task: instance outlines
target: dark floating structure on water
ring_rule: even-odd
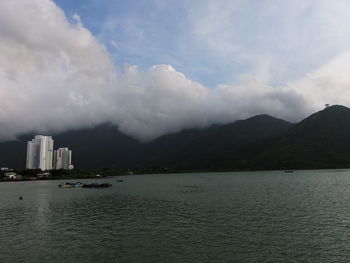
[[[90,184],[83,184],[82,187],[85,188],[105,188],[112,187],[112,183],[92,183]]]
[[[73,182],[65,182],[67,183],[59,184],[58,187],[63,188],[71,188],[82,187],[83,183],[79,182],[71,183]]]
[[[112,187],[112,183],[96,183],[84,184],[80,182],[65,182],[67,183],[59,184],[58,187],[63,188],[75,188],[79,187],[86,188],[105,188]]]

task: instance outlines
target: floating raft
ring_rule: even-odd
[[[105,188],[112,187],[112,183],[96,183],[84,184],[79,182],[75,183],[71,182],[65,182],[67,183],[59,184],[58,187],[63,188],[75,188],[79,187],[88,188]]]
[[[82,187],[85,188],[105,188],[112,187],[112,183],[92,183],[90,184],[83,184]]]
[[[65,182],[67,183],[59,184],[58,187],[63,188],[69,188],[82,187],[83,184],[79,182],[73,182],[75,183],[71,182]]]

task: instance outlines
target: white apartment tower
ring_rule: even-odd
[[[36,135],[34,139],[28,142],[27,149],[27,153],[26,168],[29,169],[33,169],[50,170],[52,169],[53,151],[53,142],[54,142],[51,136]]]
[[[71,159],[72,155],[72,151],[67,148],[59,148],[59,149],[54,151],[54,166],[53,164],[54,169],[63,169],[67,170],[72,169]]]

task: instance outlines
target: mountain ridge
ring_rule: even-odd
[[[135,169],[161,167],[168,167],[174,170],[184,171],[189,170],[242,170],[333,168],[339,168],[350,167],[350,109],[340,105],[334,105],[317,112],[295,124],[264,114],[222,125],[215,125],[202,129],[190,129],[162,136],[148,143],[142,143],[120,132],[118,128],[109,124],[105,124],[89,129],[70,131],[54,136],[55,148],[66,146],[73,151],[73,162],[76,167],[87,168],[125,168]],[[20,137],[19,141],[0,143],[0,166],[8,166],[22,169],[25,165],[26,143],[33,135],[28,134]]]

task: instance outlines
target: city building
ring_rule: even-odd
[[[36,135],[34,139],[28,142],[27,147],[27,153],[26,168],[29,169],[33,169],[50,170],[52,169],[53,153],[53,142],[54,142],[51,136]]]
[[[53,165],[54,169],[62,169],[69,170],[73,168],[72,163],[71,165],[72,151],[67,148],[59,148],[59,149],[54,151],[54,161]]]

